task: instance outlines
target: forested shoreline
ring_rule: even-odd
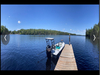
[[[93,28],[89,29],[86,29],[86,37],[94,38],[93,37],[93,35],[96,35],[94,36],[99,37],[100,31],[100,27],[99,29],[100,25],[99,23],[97,24],[95,24]]]
[[[66,32],[63,32],[54,30],[50,30],[40,29],[22,29],[15,31],[17,30],[11,31],[9,31],[6,27],[2,25],[1,28],[1,35],[4,34],[17,34],[30,35],[67,35],[71,34],[72,35],[77,35],[75,34],[70,33]]]
[[[17,34],[30,35],[67,35],[72,34],[70,35],[75,35],[77,34],[67,33],[69,32],[64,32],[53,30],[39,29],[22,29],[15,31],[17,30],[11,31],[6,28],[7,27],[2,25],[1,28],[1,35],[4,34]],[[86,35],[84,36],[89,37],[93,37],[93,33],[96,37],[99,37],[100,30],[99,26],[100,26],[99,22],[98,24],[95,24],[93,28],[89,29],[86,29]]]

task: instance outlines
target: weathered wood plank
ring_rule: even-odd
[[[76,61],[74,56],[73,47],[72,49],[72,44],[68,45],[69,44],[65,44],[65,45],[64,49],[63,49],[61,54],[56,65],[55,69],[53,70],[79,70],[77,68]]]

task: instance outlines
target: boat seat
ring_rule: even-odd
[[[60,46],[62,46],[62,43],[60,42],[57,44]]]
[[[52,49],[55,49],[55,45],[52,45]]]

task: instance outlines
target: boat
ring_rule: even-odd
[[[46,48],[46,53],[48,58],[51,58],[52,56],[56,56],[61,52],[65,45],[66,44],[62,41],[64,40],[62,40],[56,44],[55,43],[54,38],[46,38],[47,47]],[[51,44],[50,42],[51,40]]]
[[[65,44],[64,42],[60,42],[56,44],[55,43],[55,47],[51,50],[51,52],[53,55],[58,55],[59,52],[64,48]]]

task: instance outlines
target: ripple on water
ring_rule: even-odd
[[[1,70],[46,70],[47,67],[51,69],[49,70],[53,70],[54,69],[56,64],[54,66],[52,62],[50,65],[46,65],[47,60],[46,55],[46,43],[45,39],[46,37],[50,37],[55,38],[55,43],[58,43],[62,38],[67,45],[69,42],[69,36],[65,35],[46,36],[48,35],[44,36],[24,35],[11,35],[10,38],[11,38],[9,44],[7,45],[6,46],[1,43]],[[99,52],[98,47],[93,44],[90,40],[90,39],[85,38],[85,36],[71,36],[71,42],[73,49],[75,57],[77,64],[79,70],[99,70]],[[40,52],[45,51],[42,53]],[[56,61],[55,59],[54,63]],[[16,37],[16,41],[15,39]]]

